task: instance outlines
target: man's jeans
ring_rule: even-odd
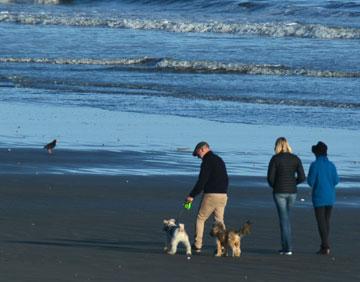
[[[282,251],[289,252],[287,251],[292,251],[291,235],[290,212],[290,208],[294,203],[296,199],[297,194],[295,193],[274,193],[273,196],[277,209],[280,223],[281,237],[282,247]]]

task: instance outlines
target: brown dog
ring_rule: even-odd
[[[215,222],[210,233],[211,236],[216,238],[216,251],[215,256],[227,256],[229,248],[232,252],[232,257],[240,257],[241,253],[241,239],[246,235],[250,234],[251,230],[251,222],[247,221],[241,228],[239,231],[235,230],[226,230],[224,224],[220,222]]]

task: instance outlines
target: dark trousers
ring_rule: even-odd
[[[315,207],[315,214],[317,222],[319,234],[320,234],[321,242],[321,248],[324,249],[330,249],[329,242],[330,223],[330,219],[332,210],[332,206],[322,206],[320,207]]]

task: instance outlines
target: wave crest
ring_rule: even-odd
[[[193,72],[212,72],[235,73],[241,74],[262,75],[268,75],[287,76],[291,75],[302,76],[329,77],[360,77],[360,72],[349,72],[335,71],[321,70],[299,69],[294,69],[280,65],[270,65],[266,64],[260,65],[250,64],[228,63],[205,61],[187,61],[168,59],[163,59],[157,63],[157,67],[161,69],[167,69],[176,71]]]
[[[8,4],[25,4],[23,3],[30,4],[50,4],[54,5],[65,4],[69,4],[73,2],[73,0],[0,0],[0,5],[1,3]]]
[[[183,22],[164,20],[120,18],[104,19],[95,17],[77,16],[70,17],[61,15],[21,13],[20,14],[5,12],[0,12],[0,22],[35,25],[60,25],[71,26],[94,27],[100,26],[105,27],[150,30],[163,30],[163,31],[184,33],[188,32],[205,33],[222,33],[238,35],[254,35],[278,37],[293,37],[308,38],[331,39],[360,39],[360,29],[356,28],[335,27],[331,27],[319,24],[283,23],[236,23],[214,22]]]
[[[124,66],[131,67],[131,65],[140,65],[149,70],[153,69],[157,71],[164,71],[185,72],[190,73],[194,72],[207,73],[228,73],[237,74],[260,75],[291,76],[302,76],[344,78],[356,78],[360,77],[360,72],[350,72],[331,70],[317,70],[301,68],[291,68],[283,65],[255,64],[229,63],[213,61],[196,61],[180,60],[169,58],[154,58],[150,57],[130,58],[108,59],[99,59],[83,58],[79,59],[65,58],[28,58],[2,57],[0,59],[0,63],[29,63],[71,65],[94,65],[117,66]]]
[[[12,58],[9,57],[5,58],[0,58],[0,63],[29,63],[52,64],[58,64],[63,65],[67,64],[72,65],[125,65],[144,64],[150,62],[155,59],[147,57],[133,58],[107,59],[95,59],[83,58],[79,59],[63,58],[53,58],[55,59],[47,58]]]

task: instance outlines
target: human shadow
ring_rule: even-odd
[[[255,248],[242,248],[242,251],[247,253],[256,254],[267,255],[271,255],[276,253],[276,250],[272,249]]]

